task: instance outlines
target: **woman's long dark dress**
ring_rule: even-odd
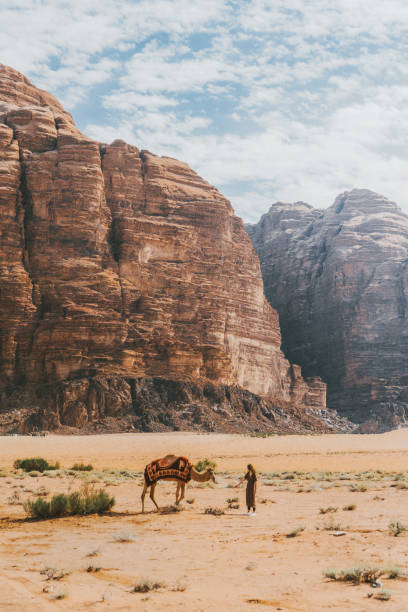
[[[257,480],[256,474],[252,472],[248,471],[245,476],[245,480],[247,480],[246,493],[246,503],[248,508],[255,508],[255,484]]]

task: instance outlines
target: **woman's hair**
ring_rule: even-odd
[[[252,472],[252,473],[256,475],[256,471],[253,465],[252,464],[248,464],[247,467],[248,470]]]

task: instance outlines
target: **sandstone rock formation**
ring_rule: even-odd
[[[256,225],[246,227],[260,258],[266,294],[271,304],[279,313],[284,349],[289,359],[299,363],[306,376],[320,376],[327,384],[327,405],[362,425],[361,430],[367,432],[381,431],[408,424],[408,218],[394,203],[375,193],[365,190],[356,189],[339,196],[328,210],[318,210],[302,202],[291,204],[275,203]]]
[[[70,427],[155,428],[165,427],[250,428],[294,430],[313,429],[329,430],[340,426],[334,415],[325,412],[325,386],[316,378],[305,382],[298,367],[290,365],[280,350],[281,339],[277,315],[264,298],[259,262],[241,222],[225,198],[184,163],[165,157],[161,158],[118,140],[108,146],[90,140],[75,127],[71,117],[52,96],[35,88],[22,74],[0,65],[0,364],[0,426],[7,430]]]

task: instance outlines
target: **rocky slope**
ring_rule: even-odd
[[[45,428],[127,428],[200,427],[218,429],[336,429],[341,422],[325,411],[325,387],[319,379],[303,380],[299,367],[290,365],[280,350],[281,338],[277,315],[264,298],[259,262],[241,222],[226,199],[185,164],[170,158],[161,158],[118,140],[108,146],[92,141],[77,130],[70,116],[52,96],[35,88],[22,74],[0,65],[0,364],[0,427],[7,430]]]
[[[291,204],[275,203],[256,225],[246,227],[260,258],[266,294],[271,304],[279,313],[284,349],[289,359],[299,363],[307,376],[321,376],[327,384],[327,405],[362,425],[361,430],[367,432],[380,431],[408,424],[408,217],[392,202],[372,191],[355,189],[339,196],[331,207],[325,210],[318,210],[302,202]]]

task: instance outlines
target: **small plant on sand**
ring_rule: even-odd
[[[239,509],[240,506],[238,502],[239,502],[239,498],[237,497],[233,497],[235,498],[228,498],[226,501],[228,509],[235,509],[235,510]]]
[[[198,472],[202,472],[207,470],[208,469],[216,470],[216,463],[207,458],[205,458],[198,461],[197,462],[194,467]]]
[[[128,531],[121,530],[116,535],[115,533],[114,540],[117,542],[121,543],[125,543],[134,542],[136,538],[134,534]]]
[[[7,503],[11,505],[22,505],[23,503],[20,498],[19,493],[16,491],[14,491],[12,496],[7,499]]]
[[[45,566],[41,571],[41,575],[45,575],[46,576],[46,580],[53,580],[58,581],[65,577],[65,576],[70,575],[71,572],[63,569],[59,569],[54,567]]]
[[[186,502],[191,505],[192,504],[196,501],[195,500],[194,498],[189,498],[191,499],[186,499]]]
[[[343,511],[352,511],[356,509],[356,504],[350,504],[348,505],[347,505],[343,507]]]
[[[222,508],[214,507],[208,507],[204,509],[204,514],[208,514],[216,516],[224,515],[225,513],[223,509]]]
[[[365,492],[368,490],[368,486],[366,484],[362,483],[354,483],[350,485],[349,490],[352,492]]]
[[[165,587],[167,585],[163,582],[145,579],[135,584],[133,588],[133,592],[138,593],[146,593],[152,591],[158,590]]]
[[[72,466],[71,470],[76,471],[91,471],[94,469],[92,465],[90,464],[76,463]]]
[[[408,578],[408,570],[405,569],[398,566],[391,565],[384,568],[384,573],[387,577],[389,579],[396,579],[407,580]]]
[[[380,590],[379,592],[374,595],[374,599],[380,600],[382,601],[386,601],[390,600],[392,596],[390,591],[384,590]]]
[[[287,539],[288,538],[292,538],[296,537],[302,532],[306,529],[305,528],[304,526],[298,526],[290,532],[286,534]]]
[[[59,591],[52,595],[52,599],[57,600],[62,600],[68,598],[68,593],[65,591]]]
[[[184,583],[180,582],[175,583],[170,589],[170,591],[177,592],[182,592],[186,591],[187,587]]]
[[[398,521],[394,521],[389,523],[388,527],[389,531],[390,534],[396,537],[400,535],[401,533],[408,532],[408,525],[406,525]]]
[[[339,508],[330,506],[325,508],[323,507],[321,507],[319,511],[321,515],[322,514],[333,513],[338,511],[338,509]]]
[[[234,497],[232,498],[228,498],[226,499],[226,503],[229,504],[235,503],[239,501],[239,498],[238,497]]]
[[[40,497],[45,497],[49,494],[49,490],[42,486],[37,489],[38,490],[33,491],[34,494]]]
[[[44,459],[39,457],[34,458],[18,459],[14,462],[14,469],[21,469],[26,472],[31,472],[35,471],[41,473],[47,470],[56,470],[60,468],[59,462],[57,462],[53,465],[48,463],[48,461]]]
[[[330,531],[341,531],[342,527],[340,523],[335,521],[333,517],[330,517],[330,521],[329,519],[322,527],[323,530]]]
[[[352,582],[353,584],[368,583],[373,583],[383,574],[383,570],[377,567],[365,566],[358,566],[344,569],[329,569],[324,572],[324,576],[335,581]]]
[[[169,514],[178,513],[183,511],[183,507],[178,505],[172,504],[174,505],[165,506],[160,509],[160,513],[163,514]]]

